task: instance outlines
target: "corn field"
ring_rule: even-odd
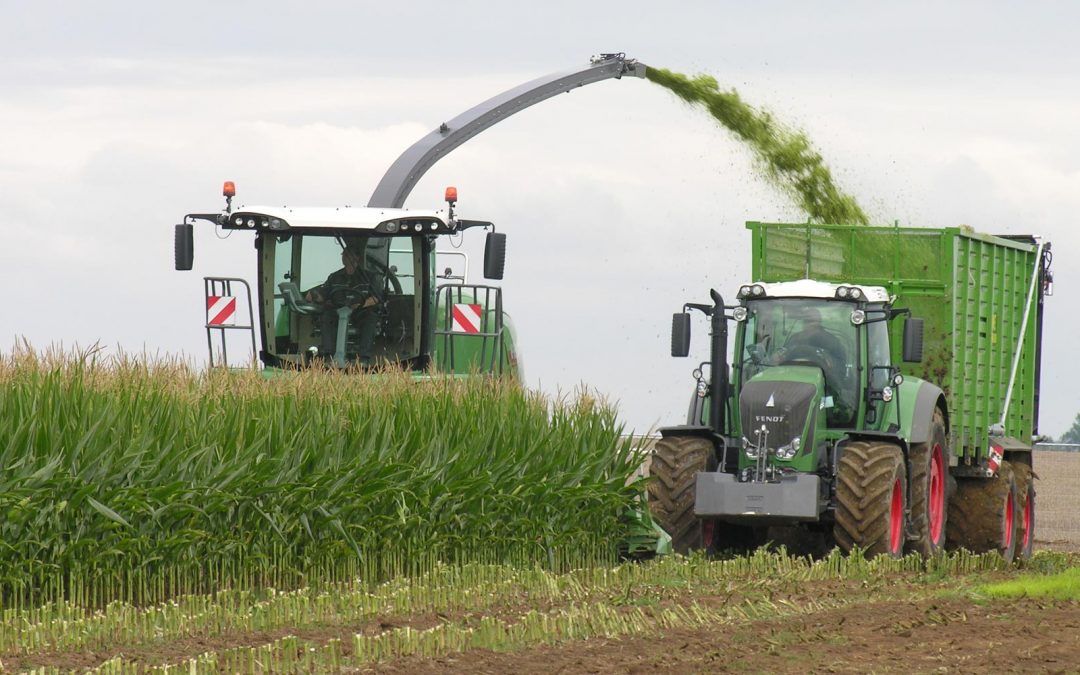
[[[269,378],[254,372],[198,372],[186,365],[88,353],[40,355],[24,348],[0,360],[0,601],[8,608],[66,599],[97,608],[118,600],[140,604],[223,589],[272,587],[283,589],[356,578],[376,580],[429,567],[434,561],[539,564],[554,568],[613,559],[643,485],[632,477],[637,464],[611,407],[585,395],[553,401],[512,384],[483,378],[415,380],[399,372],[361,378],[314,371]]]

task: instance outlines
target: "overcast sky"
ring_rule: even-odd
[[[205,359],[202,275],[255,276],[251,240],[238,234],[220,242],[208,227],[197,231],[195,271],[172,271],[172,227],[185,213],[218,210],[222,180],[236,180],[239,204],[362,205],[397,154],[438,124],[493,95],[535,77],[584,64],[598,52],[621,51],[652,66],[712,76],[809,134],[844,188],[856,196],[877,222],[936,227],[967,224],[987,233],[1039,233],[1054,243],[1057,294],[1047,304],[1041,432],[1063,434],[1080,409],[1080,360],[1076,356],[1080,191],[1080,11],[1074,3],[785,3],[658,3],[332,2],[0,2],[0,261],[9,283],[0,335],[10,345],[23,336],[36,346],[100,343],[130,352],[179,353]],[[444,185],[458,186],[462,217],[492,220],[510,237],[505,300],[517,326],[528,382],[554,392],[586,383],[621,403],[624,421],[636,431],[682,422],[692,385],[688,372],[707,355],[706,326],[696,324],[695,359],[667,357],[670,314],[687,301],[704,301],[713,286],[729,297],[750,276],[747,220],[800,221],[804,216],[758,177],[747,151],[705,117],[648,82],[633,78],[599,83],[531,108],[480,135],[435,166],[414,190],[407,206],[439,209]]]

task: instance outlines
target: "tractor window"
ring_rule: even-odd
[[[850,320],[851,305],[843,302],[800,298],[785,298],[749,301],[743,352],[743,382],[747,381],[765,368],[782,365],[807,365],[820,367],[825,377],[826,397],[832,397],[833,406],[827,410],[830,424],[843,425],[853,422],[858,403],[856,332]]]
[[[886,367],[891,366],[889,345],[888,324],[884,320],[867,323],[868,349],[869,365],[871,369],[871,387],[879,389],[887,384],[889,372]]]

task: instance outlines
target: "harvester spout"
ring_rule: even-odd
[[[592,58],[588,67],[551,74],[520,85],[479,104],[441,125],[421,139],[399,156],[384,175],[368,202],[368,207],[401,208],[414,186],[434,163],[474,136],[513,114],[561,93],[567,93],[581,86],[609,79],[620,79],[625,75],[645,78],[646,65],[632,59],[627,59],[624,53],[606,53]]]

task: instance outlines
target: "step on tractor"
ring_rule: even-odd
[[[175,269],[192,270],[194,245],[193,223],[204,221],[225,232],[253,232],[258,266],[254,303],[250,284],[237,277],[204,277],[210,364],[228,361],[226,334],[233,329],[249,332],[252,350],[267,368],[328,367],[360,372],[392,365],[418,372],[505,374],[521,377],[511,320],[504,311],[501,288],[467,281],[468,262],[463,253],[437,250],[437,242],[455,238],[473,227],[488,230],[483,265],[485,279],[502,279],[507,238],[489,222],[458,218],[454,212],[458,190],[447,188],[445,210],[402,209],[415,184],[435,162],[477,134],[525,108],[578,87],[624,76],[644,77],[645,66],[619,52],[595,56],[586,67],[547,75],[504,92],[441,124],[401,154],[384,175],[365,207],[313,207],[243,206],[233,210],[234,183],[224,183],[225,208],[217,213],[190,213],[175,228]],[[444,263],[456,257],[457,269]]]
[[[1051,245],[1035,236],[988,236],[964,227],[943,229],[751,223],[753,282],[740,287],[730,305],[713,289],[710,303],[687,303],[672,322],[672,356],[689,355],[692,310],[709,317],[711,332],[710,358],[694,371],[696,382],[685,425],[663,428],[651,456],[649,502],[655,519],[671,535],[675,551],[744,549],[796,535],[845,550],[898,557],[911,551],[927,557],[949,548],[999,552],[1005,559],[1030,556],[1034,542],[1035,489],[1032,445],[1037,437],[1043,305],[1052,292]],[[729,324],[734,328],[732,358],[728,363]]]

